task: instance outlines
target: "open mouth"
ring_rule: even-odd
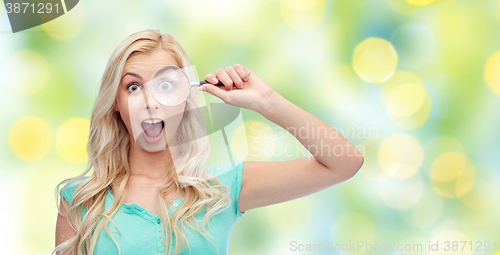
[[[146,120],[141,123],[141,127],[142,127],[144,132],[143,133],[145,140],[149,143],[155,143],[161,140],[163,132],[165,125],[164,121],[157,119],[149,119],[147,120]]]

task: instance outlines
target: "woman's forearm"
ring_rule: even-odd
[[[225,102],[235,106],[256,111],[269,120],[275,123],[285,129],[297,138],[302,145],[311,153],[318,162],[328,169],[338,171],[347,176],[355,174],[359,169],[363,163],[363,157],[350,142],[334,129],[319,119],[285,99],[270,87],[261,79],[249,70],[237,63],[234,67],[227,67],[225,71],[221,69],[216,69],[217,79],[211,74],[205,75],[205,80],[211,83],[205,84],[199,88],[205,91],[220,98]],[[221,89],[214,86],[219,80],[224,84],[226,89]]]
[[[261,108],[257,110],[262,116],[285,129],[295,137],[315,158],[319,162],[329,169],[341,171],[351,171],[354,175],[363,163],[363,156],[349,141],[333,128],[328,125],[324,122],[286,99],[277,92],[273,92],[273,94],[267,101],[263,103]]]

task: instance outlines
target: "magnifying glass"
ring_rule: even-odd
[[[184,70],[176,66],[165,66],[158,69],[153,75],[149,86],[149,90],[155,100],[159,103],[166,106],[174,106],[180,104],[187,99],[192,87],[198,87],[201,85],[210,83],[206,81],[194,82],[190,81],[188,76]],[[215,86],[225,86],[220,80]]]

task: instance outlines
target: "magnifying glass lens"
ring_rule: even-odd
[[[151,93],[154,99],[163,105],[170,106],[174,106],[179,104],[183,102],[187,97],[191,88],[189,80],[187,76],[183,70],[177,67],[173,66],[166,66],[157,70],[151,79],[150,88]]]

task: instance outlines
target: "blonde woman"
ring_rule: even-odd
[[[56,254],[228,254],[230,234],[235,221],[248,210],[296,199],[319,191],[351,178],[363,165],[363,157],[350,142],[328,125],[284,98],[248,69],[238,64],[205,76],[204,80],[210,82],[198,88],[221,99],[228,104],[256,111],[269,120],[288,130],[311,152],[312,156],[284,162],[237,162],[233,164],[220,164],[208,169],[203,168],[210,154],[208,139],[196,139],[196,125],[200,120],[193,110],[199,106],[197,90],[193,88],[186,100],[177,106],[162,107],[146,92],[153,73],[161,67],[171,65],[183,68],[190,66],[189,60],[178,42],[168,35],[155,30],[145,30],[129,36],[113,51],[106,68],[92,114],[88,149],[89,162],[86,170],[78,176],[62,181],[56,189],[62,185],[56,229]],[[214,86],[221,81],[225,86]],[[168,143],[176,141],[177,147]],[[84,176],[92,169],[91,176]]]

